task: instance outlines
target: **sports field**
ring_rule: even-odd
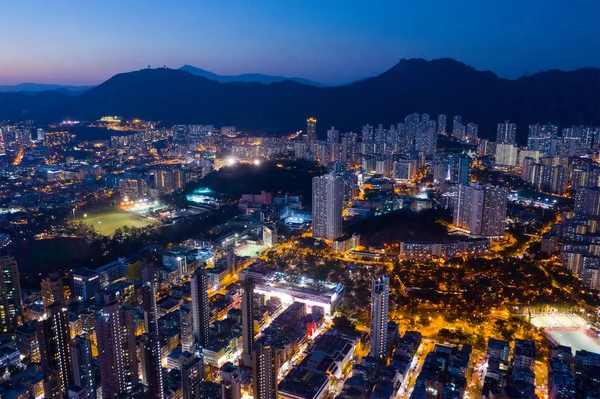
[[[541,328],[553,329],[556,328],[582,328],[586,326],[586,322],[580,315],[572,314],[553,313],[551,314],[541,314],[533,316],[531,321],[536,327]]]
[[[253,244],[245,244],[235,249],[235,253],[237,256],[244,257],[256,257],[258,256],[268,248],[265,246]]]
[[[585,350],[600,354],[600,342],[597,337],[594,337],[593,333],[589,330],[564,331],[556,330],[552,330],[548,333],[552,339],[561,345],[568,346],[572,348],[573,355],[577,350]]]
[[[78,221],[91,226],[102,235],[111,236],[119,228],[125,226],[140,228],[145,227],[152,224],[153,222],[149,220],[128,212],[111,211],[94,214],[90,214],[77,220]]]
[[[581,316],[574,314],[567,314],[556,313],[552,314],[542,314],[534,316],[531,321],[536,327],[544,328],[546,334],[550,340],[561,345],[572,347],[573,354],[579,350],[586,350],[591,352],[600,353],[600,341],[597,335],[592,330],[588,328],[586,321]]]

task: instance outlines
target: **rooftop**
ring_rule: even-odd
[[[305,277],[288,275],[280,272],[275,272],[265,277],[263,285],[281,289],[284,289],[309,294],[329,297],[333,298],[338,296],[343,291],[343,287],[339,284],[335,283],[331,283],[310,279]]]
[[[299,367],[296,367],[289,372],[279,385],[279,389],[280,393],[287,393],[293,395],[298,398],[311,399],[318,397],[320,393],[329,382],[328,376],[324,373],[314,371]]]
[[[95,271],[88,268],[83,267],[77,269],[72,272],[72,275],[75,275],[87,278],[98,275],[99,274]]]

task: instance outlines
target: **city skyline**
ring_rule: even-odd
[[[1,18],[0,88],[0,397],[61,399],[170,398],[195,399],[556,399],[600,398],[600,44],[600,2],[552,0],[301,1],[154,2],[146,0],[80,2],[32,0],[5,5]],[[47,78],[56,85],[4,86],[2,80],[26,77]],[[110,76],[119,73],[96,87],[71,86]]]
[[[491,70],[499,76],[511,78],[551,69],[571,70],[586,67],[600,66],[600,37],[595,17],[600,11],[600,4],[593,1],[579,1],[576,7],[565,2],[496,2],[459,4],[455,2],[403,3],[389,2],[378,4],[329,2],[221,4],[201,4],[181,2],[179,7],[164,7],[137,2],[90,4],[75,6],[64,1],[45,3],[40,1],[36,6],[15,3],[8,6],[4,15],[9,16],[0,26],[0,35],[13,39],[5,46],[0,84],[16,84],[24,82],[81,85],[96,85],[117,73],[144,68],[148,65],[176,68],[188,64],[222,74],[260,73],[304,78],[327,84],[342,84],[378,74],[392,66],[401,58],[419,58],[432,59],[451,57],[483,70]],[[44,26],[52,17],[62,23],[51,30]],[[173,22],[179,30],[169,29]]]

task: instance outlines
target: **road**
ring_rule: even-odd
[[[412,392],[417,378],[421,371],[427,354],[433,350],[436,343],[429,339],[424,338],[420,346],[419,347],[403,383],[396,397],[398,399],[409,399]]]

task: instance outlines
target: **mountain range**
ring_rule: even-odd
[[[217,126],[234,125],[243,130],[281,135],[305,129],[305,119],[310,116],[318,118],[318,133],[323,136],[327,128],[334,125],[341,131],[359,131],[363,124],[396,124],[412,112],[427,113],[434,117],[441,113],[447,114],[450,131],[453,115],[462,115],[463,123],[472,122],[479,124],[481,137],[495,138],[496,123],[509,119],[517,124],[517,137],[522,143],[527,135],[527,125],[538,122],[552,122],[563,126],[574,124],[600,124],[600,68],[586,68],[568,72],[552,70],[513,80],[500,78],[490,71],[480,71],[452,59],[425,60],[421,59],[403,59],[390,69],[377,76],[346,85],[333,87],[319,87],[288,80],[269,84],[236,82],[222,83],[182,70],[159,68],[118,74],[97,86],[77,94],[52,91],[33,93],[0,93],[0,119],[34,119],[45,123],[64,119],[95,120],[106,114],[162,121],[165,126],[173,124],[213,124]]]
[[[291,78],[279,76],[274,76],[256,73],[252,74],[228,75],[220,75],[189,65],[184,65],[178,69],[180,70],[187,71],[197,76],[201,76],[221,83],[242,82],[248,83],[250,82],[254,82],[266,84],[282,82],[287,80],[319,87],[324,87],[326,85],[305,79],[293,77]]]
[[[27,82],[14,85],[0,85],[0,92],[31,92],[52,91],[79,92],[84,91],[94,86],[71,86],[67,85],[45,84],[31,83]]]

